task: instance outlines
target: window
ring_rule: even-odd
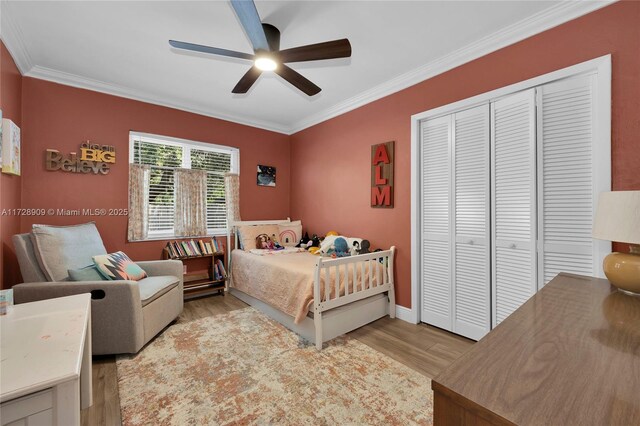
[[[174,182],[175,170],[179,168],[203,170],[207,171],[207,232],[211,235],[225,234],[227,229],[224,178],[226,172],[239,172],[239,150],[235,148],[159,136],[130,132],[130,163],[150,166],[148,213],[148,239],[174,237],[174,225],[175,203]]]

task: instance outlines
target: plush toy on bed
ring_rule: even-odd
[[[349,248],[348,245],[347,241],[343,238],[342,237],[338,237],[334,242],[334,251],[333,255],[335,255],[335,257],[343,257],[350,256]]]
[[[370,253],[370,242],[367,240],[362,240],[360,244],[360,247],[358,251],[358,254],[365,254]]]
[[[278,242],[273,240],[266,234],[261,234],[256,237],[256,249],[276,250],[280,250],[285,249]]]
[[[351,256],[355,256],[359,254],[360,248],[360,243],[357,241],[353,241],[353,244],[350,250],[350,252]]]
[[[302,248],[308,248],[308,244],[311,240],[309,237],[308,232],[305,232],[304,236],[301,238],[299,242],[295,247]]]

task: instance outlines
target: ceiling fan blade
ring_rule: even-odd
[[[231,0],[231,4],[235,12],[252,44],[255,51],[262,50],[269,51],[269,45],[263,29],[262,24],[253,0]]]
[[[241,52],[207,46],[172,40],[168,40],[170,45],[175,48],[211,54],[244,59],[250,60],[254,60],[254,55]]]
[[[249,69],[249,70],[240,80],[234,88],[233,87],[232,93],[240,94],[245,93],[250,89],[257,79],[258,79],[262,72],[261,70],[254,66]]]
[[[283,50],[278,53],[278,56],[282,62],[298,62],[350,57],[352,52],[350,43],[348,39],[342,39],[309,45]]]
[[[294,70],[283,64],[279,64],[274,72],[279,75],[294,86],[309,96],[315,95],[321,91],[321,88],[316,85],[306,78]]]

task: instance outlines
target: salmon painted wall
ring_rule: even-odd
[[[411,307],[410,184],[410,119],[411,115],[608,54],[612,54],[612,181],[614,190],[640,189],[640,58],[640,2],[624,1],[610,6],[490,54],[404,90],[292,135],[291,142],[291,213],[293,218],[301,218],[306,229],[320,234],[334,229],[346,235],[368,238],[375,247],[397,246],[397,302],[404,307]],[[370,146],[395,139],[395,207],[391,209],[375,209],[370,207]]]
[[[23,124],[26,131],[24,135],[22,193],[22,208],[67,209],[128,208],[128,158],[130,130],[236,147],[240,149],[241,203],[241,215],[245,220],[286,218],[289,214],[290,176],[289,151],[289,136],[169,108],[25,77],[23,81]],[[160,260],[165,241],[127,243],[127,217],[46,216],[42,217],[22,217],[20,229],[24,232],[29,231],[33,222],[60,225],[95,221],[108,251],[122,250],[134,260]],[[45,150],[49,148],[58,150],[62,153],[77,152],[80,144],[87,139],[96,143],[116,146],[117,161],[108,175],[80,174],[58,171],[45,171]],[[256,168],[259,163],[277,167],[277,186],[273,188],[256,186]]]
[[[22,131],[22,77],[4,43],[0,42],[0,108],[2,112],[2,117],[11,119]],[[20,218],[12,215],[1,215],[0,220],[0,288],[7,288],[19,281],[20,277],[19,269],[11,241],[11,236],[19,232],[20,228]],[[21,177],[0,173],[0,213],[6,209],[15,209],[21,207]]]

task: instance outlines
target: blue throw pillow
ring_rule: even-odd
[[[72,270],[68,270],[69,278],[70,281],[100,281],[105,279],[98,271],[95,265],[91,265],[86,267]]]

